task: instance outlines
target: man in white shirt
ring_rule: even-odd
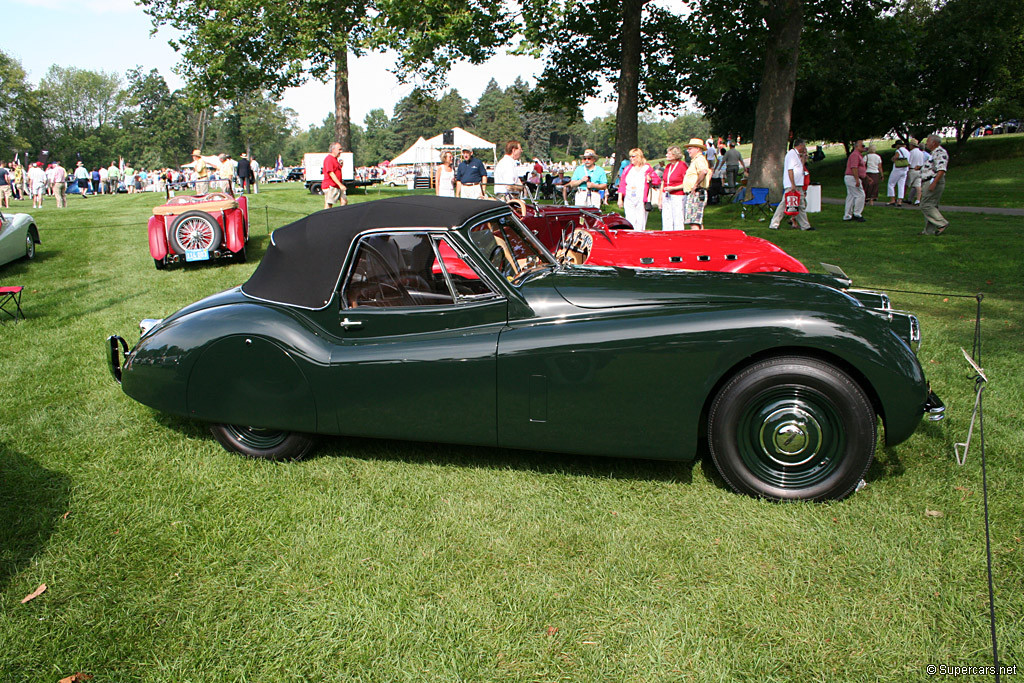
[[[787,153],[785,158],[783,176],[784,194],[795,190],[800,196],[798,213],[793,216],[785,216],[785,195],[781,199],[771,220],[769,228],[778,230],[783,217],[794,219],[800,229],[806,231],[815,230],[810,224],[806,213],[807,203],[804,188],[804,164],[803,157],[806,153],[806,145],[804,140],[796,139],[793,146]]]
[[[911,137],[907,144],[910,149],[909,158],[909,164],[907,172],[905,196],[909,200],[912,194],[915,196],[914,205],[920,205],[922,191],[921,172],[925,164],[925,156],[919,145],[918,140]]]
[[[519,141],[511,140],[505,145],[505,155],[496,165],[494,171],[494,195],[500,198],[506,195],[517,196],[521,192],[523,187],[520,182],[519,161],[523,151]]]

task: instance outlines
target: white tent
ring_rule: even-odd
[[[491,148],[493,157],[496,163],[496,145],[477,136],[461,128],[455,127],[453,131],[454,135],[454,144],[448,145],[443,144],[443,133],[426,140],[422,136],[408,149],[392,159],[391,165],[409,165],[436,164],[440,162],[440,153],[444,150],[457,151],[465,147],[472,149]]]
[[[447,149],[452,150],[460,150],[464,148],[477,149],[492,148],[493,162],[497,162],[496,155],[496,145],[473,134],[461,128],[456,127],[452,129],[454,134],[454,145],[443,145],[443,134],[440,134],[426,141],[435,150]]]
[[[390,166],[401,165],[426,164],[438,161],[437,156],[435,151],[421,135],[416,142],[408,149],[391,160]]]

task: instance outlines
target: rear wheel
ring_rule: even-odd
[[[844,498],[855,490],[871,463],[877,438],[875,413],[863,390],[846,374],[833,366],[815,359],[800,357],[781,357],[760,362],[740,372],[723,387],[712,403],[708,428],[710,453],[720,474],[734,490],[753,496],[781,500],[807,500],[818,501]]]
[[[170,242],[176,253],[183,254],[188,250],[203,250],[208,251],[219,246],[222,241],[222,231],[216,220],[206,212],[193,210],[181,214],[174,219],[170,231]]]
[[[303,458],[311,451],[314,444],[313,438],[306,434],[281,430],[224,424],[211,425],[211,431],[216,440],[228,451],[242,454],[249,457],[274,461],[294,460]]]
[[[35,246],[35,240],[31,231],[28,231],[26,239],[26,259],[33,259],[36,251]]]
[[[166,266],[165,261],[162,259],[154,259],[155,267],[158,270],[164,270]]]

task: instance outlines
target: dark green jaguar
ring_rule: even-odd
[[[298,459],[312,450],[313,434],[354,435],[636,458],[691,459],[706,445],[722,477],[737,491],[765,498],[819,500],[844,498],[857,488],[873,458],[880,416],[890,445],[907,440],[925,414],[939,420],[943,404],[930,390],[915,354],[921,336],[916,317],[891,310],[885,294],[854,290],[842,275],[744,274],[574,266],[569,254],[551,255],[504,203],[422,196],[375,201],[321,211],[275,231],[262,263],[244,285],[199,301],[162,320],[143,320],[141,338],[132,350],[118,335],[108,339],[111,370],[129,396],[155,409],[210,422],[215,438],[229,450],[264,459]]]

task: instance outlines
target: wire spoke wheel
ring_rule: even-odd
[[[170,229],[169,242],[176,253],[183,254],[190,250],[198,250],[209,251],[221,246],[223,234],[219,225],[213,216],[203,211],[192,210],[181,214],[175,218]]]
[[[186,249],[203,249],[207,250],[211,248],[213,244],[213,231],[207,221],[195,218],[181,222],[176,229],[175,236],[181,246]]]

